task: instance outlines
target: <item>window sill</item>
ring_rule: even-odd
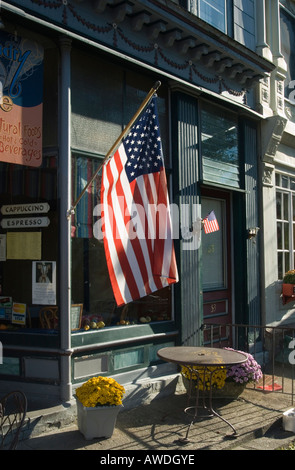
[[[146,324],[126,325],[107,327],[96,330],[89,330],[85,331],[81,330],[72,333],[72,347],[74,350],[101,349],[107,347],[125,344],[138,343],[143,341],[152,340],[170,337],[176,337],[178,334],[173,321],[160,321]]]

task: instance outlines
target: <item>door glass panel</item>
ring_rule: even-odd
[[[220,199],[202,198],[202,219],[212,210],[214,210],[219,226],[219,230],[215,232],[207,234],[206,235],[202,229],[202,262],[203,284],[203,290],[213,290],[226,288],[226,268],[227,270],[226,261],[226,254],[225,225],[225,201]]]

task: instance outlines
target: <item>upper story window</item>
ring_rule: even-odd
[[[229,35],[232,35],[233,20],[232,7],[232,0],[181,0],[180,3],[191,12],[214,27]]]
[[[287,71],[285,83],[285,98],[289,98],[295,104],[294,96],[295,74],[295,53],[293,45],[295,40],[295,17],[285,10],[286,9],[281,8],[280,12],[281,46],[281,51],[287,64]]]
[[[213,26],[222,31],[226,33],[226,0],[199,0],[199,17]]]

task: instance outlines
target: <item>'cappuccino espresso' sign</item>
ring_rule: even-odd
[[[20,204],[2,205],[1,208],[1,213],[6,216],[11,215],[28,215],[33,214],[46,213],[49,211],[50,207],[48,203],[38,202],[34,203]]]

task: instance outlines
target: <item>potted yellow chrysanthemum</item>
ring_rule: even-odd
[[[222,366],[218,368],[214,367],[206,367],[196,366],[191,369],[185,366],[182,366],[181,373],[184,385],[189,394],[195,394],[195,389],[199,389],[203,392],[208,392],[210,389],[215,390],[222,389],[224,386],[226,378],[226,368]],[[190,390],[190,385],[192,385],[192,390]]]
[[[99,376],[90,379],[76,390],[78,428],[86,439],[100,438],[98,437],[108,438],[112,436],[116,422],[117,416],[122,406],[122,400],[125,390],[123,386],[118,383],[115,379]]]
[[[262,377],[261,367],[250,353],[236,350],[239,352],[247,356],[247,361],[241,364],[230,366],[232,367],[227,368],[223,366],[217,367],[197,367],[189,368],[182,366],[181,373],[184,385],[186,389],[191,395],[195,394],[195,389],[198,389],[208,395],[210,388],[212,396],[218,398],[237,398],[244,390],[247,384],[253,382],[258,382]],[[228,350],[237,351],[231,348],[224,348]],[[191,385],[192,390],[189,389]]]

